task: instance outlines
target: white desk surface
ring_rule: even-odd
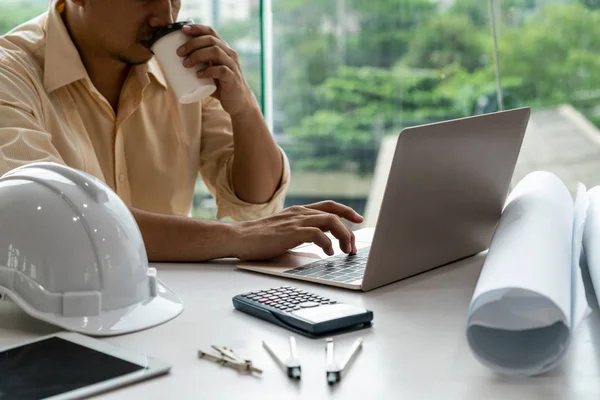
[[[484,257],[476,257],[365,293],[360,293],[236,270],[228,260],[207,264],[160,264],[158,277],[182,297],[186,310],[175,319],[158,327],[136,333],[104,339],[108,342],[170,362],[173,366],[170,374],[98,396],[105,399],[362,399],[600,399],[600,315],[595,311],[577,330],[569,354],[558,368],[540,377],[514,379],[493,374],[471,356],[465,337],[466,312]],[[287,378],[262,347],[261,340],[266,340],[280,351],[287,351],[288,331],[233,309],[231,298],[238,293],[289,284],[374,310],[374,324],[372,328],[336,337],[336,354],[340,358],[357,337],[364,337],[363,349],[342,381],[332,389],[325,381],[325,340],[315,340],[296,335],[303,372],[302,381],[295,383]],[[54,327],[30,318],[13,304],[0,304],[0,347],[56,331]],[[262,377],[243,376],[234,371],[197,358],[197,349],[210,350],[210,344],[230,346],[240,355],[252,359],[264,372]]]

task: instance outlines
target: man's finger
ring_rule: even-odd
[[[351,222],[355,223],[359,223],[363,222],[363,217],[351,208],[341,204],[331,201],[322,202],[311,204],[304,207],[333,214],[334,214],[346,219]]]
[[[309,217],[304,220],[304,226],[309,226],[316,227],[325,232],[330,231],[339,241],[341,250],[349,254],[353,252],[354,246],[354,235],[350,228],[342,222],[340,218],[334,214],[328,213],[327,214],[321,213],[321,214]]]
[[[224,65],[228,67],[233,71],[236,70],[237,66],[236,62],[223,51],[220,47],[216,46],[211,46],[211,47],[199,49],[190,54],[184,61],[184,66],[188,67],[192,67],[201,63],[209,63],[219,65]]]
[[[233,59],[237,58],[237,53],[232,49],[224,42],[220,39],[214,36],[207,35],[195,37],[191,39],[177,49],[177,54],[181,57],[185,57],[191,54],[196,50],[204,48],[211,47],[215,46],[220,48],[229,56]]]
[[[223,65],[218,66],[212,66],[198,72],[197,75],[200,78],[211,78],[219,80],[219,82],[224,83],[234,83],[235,79],[235,74],[227,67]]]
[[[298,232],[300,238],[305,242],[314,243],[323,249],[326,254],[330,255],[331,257],[334,253],[331,240],[318,228],[314,227],[304,227],[306,228],[301,228]]]
[[[214,36],[222,40],[222,39],[218,34],[212,27],[204,25],[196,24],[189,24],[182,27],[182,31],[186,34],[192,36],[196,36],[209,35]]]

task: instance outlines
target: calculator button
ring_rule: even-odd
[[[257,301],[261,303],[264,303],[269,299],[265,298],[261,298],[257,300]]]
[[[299,304],[299,306],[302,308],[307,308],[316,307],[320,305],[319,303],[315,302],[304,302]]]

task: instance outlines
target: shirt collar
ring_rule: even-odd
[[[153,76],[159,84],[163,86],[163,88],[167,89],[167,84],[166,79],[163,72],[154,56],[148,63],[138,66],[138,73],[145,72]]]
[[[47,92],[50,93],[79,80],[90,78],[89,77],[78,51],[73,42],[62,19],[61,14],[64,8],[64,0],[52,0],[49,8],[46,26],[46,41],[44,75],[44,85]],[[161,86],[166,89],[167,85],[165,77],[155,58],[152,58],[148,63],[136,66],[136,74],[141,83],[145,85],[148,79],[148,74],[152,75]]]
[[[44,74],[44,84],[45,88],[48,93],[74,82],[89,77],[76,47],[71,39],[62,19],[60,12],[64,7],[64,0],[52,0],[50,6],[46,23],[46,40]]]

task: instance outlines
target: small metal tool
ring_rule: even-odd
[[[298,355],[295,338],[293,336],[289,338],[290,355],[291,356],[284,361],[265,341],[262,342],[263,346],[272,357],[287,375],[291,378],[297,380],[301,379],[301,365],[299,360]]]
[[[326,376],[328,384],[332,385],[339,382],[347,368],[349,367],[362,347],[363,339],[361,338],[357,339],[349,350],[340,365],[335,362],[334,351],[334,342],[332,338],[328,338],[326,341]]]
[[[210,346],[219,353],[219,355],[215,355],[199,350],[198,353],[198,358],[203,359],[237,370],[238,372],[250,374],[254,373],[258,374],[262,374],[262,370],[255,367],[251,360],[243,359],[235,354],[231,349],[224,347],[214,346]]]

